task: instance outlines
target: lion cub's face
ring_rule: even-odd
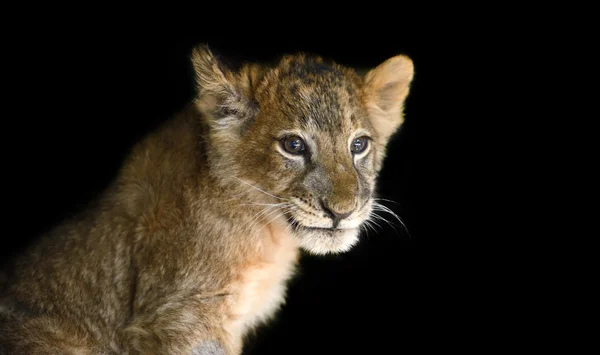
[[[392,135],[402,122],[402,107],[413,75],[412,62],[407,57],[399,56],[390,59],[362,77],[350,69],[302,55],[285,57],[274,69],[248,65],[235,73],[223,68],[206,47],[194,51],[193,59],[200,91],[197,103],[211,127],[210,137],[211,155],[216,174],[226,181],[256,191],[254,203],[263,205],[265,218],[283,220],[306,250],[320,254],[348,250],[358,239],[359,228],[371,215],[376,176],[380,168],[388,138]]]

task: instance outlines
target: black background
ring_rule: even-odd
[[[2,257],[6,258],[17,252],[39,234],[80,209],[103,189],[115,175],[127,151],[139,138],[190,102],[195,92],[189,56],[193,45],[205,43],[224,56],[239,60],[270,60],[282,54],[304,51],[322,55],[349,66],[372,68],[391,56],[404,53],[414,60],[416,74],[405,109],[406,121],[401,131],[392,139],[379,184],[380,196],[396,202],[383,202],[403,219],[406,229],[396,222],[394,227],[382,224],[380,230],[362,236],[360,243],[347,254],[324,257],[304,256],[297,277],[291,282],[286,304],[272,323],[259,329],[248,341],[245,354],[312,353],[316,354],[373,353],[393,353],[464,338],[454,317],[460,314],[452,304],[462,290],[459,282],[447,282],[453,277],[450,266],[461,262],[450,255],[460,244],[460,230],[451,227],[454,243],[448,243],[443,237],[427,235],[417,219],[431,187],[423,173],[427,162],[425,150],[417,138],[430,133],[432,117],[442,115],[449,109],[435,100],[439,90],[448,86],[435,75],[442,69],[434,43],[428,35],[428,25],[384,21],[375,25],[318,27],[292,34],[278,27],[256,30],[250,25],[233,29],[234,34],[209,26],[199,26],[178,31],[159,21],[153,26],[116,26],[109,21],[91,26],[82,20],[76,23],[64,22],[36,28],[32,33],[19,32],[9,38],[10,50],[5,51],[4,77],[11,93],[3,128],[4,142],[5,205],[10,207],[4,222],[10,231],[2,237]]]

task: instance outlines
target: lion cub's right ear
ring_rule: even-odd
[[[206,45],[200,45],[193,49],[191,58],[195,72],[198,94],[195,104],[206,116],[212,125],[218,127],[225,127],[242,122],[255,114],[259,110],[252,97],[251,74],[257,72],[247,65],[239,73],[234,73],[219,61]]]

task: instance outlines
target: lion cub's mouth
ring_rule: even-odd
[[[289,214],[287,214],[287,220],[292,230],[291,234],[298,238],[301,247],[308,252],[316,254],[340,253],[348,250],[358,241],[358,228],[333,228],[313,227],[305,225]]]
[[[330,227],[330,228],[317,227],[313,227],[304,225],[299,222],[292,216],[288,216],[288,220],[293,229],[297,231],[299,230],[314,231],[328,232],[329,233],[342,232],[348,230],[348,229]]]

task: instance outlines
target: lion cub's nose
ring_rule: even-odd
[[[342,212],[333,208],[325,201],[321,200],[321,206],[326,213],[332,218],[333,222],[333,228],[337,228],[341,220],[351,215],[354,210],[354,209],[351,210],[346,212]]]

